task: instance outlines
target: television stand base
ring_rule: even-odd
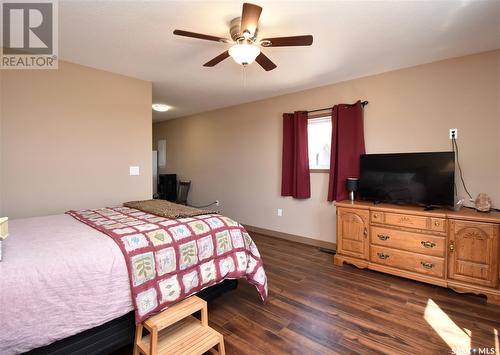
[[[431,211],[437,208],[433,206],[425,206],[424,209],[424,211]]]

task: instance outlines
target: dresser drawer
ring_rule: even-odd
[[[446,220],[441,218],[431,218],[431,230],[441,232],[446,232],[446,228],[447,226],[446,224]]]
[[[399,226],[403,227],[412,228],[423,230],[429,230],[439,232],[446,232],[446,224],[445,219],[441,218],[434,218],[423,216],[406,214],[392,213],[384,212],[383,215],[383,223],[387,225]]]
[[[384,221],[384,212],[375,211],[371,211],[370,214],[370,219],[371,223],[383,223]]]
[[[370,258],[371,262],[382,265],[389,266],[431,276],[443,278],[444,276],[444,259],[436,257],[428,256],[410,252],[392,249],[384,247],[372,245],[371,247]]]
[[[438,237],[430,235],[403,231],[386,228],[372,226],[370,235],[372,244],[413,252],[434,256],[443,257],[445,256],[445,237]]]

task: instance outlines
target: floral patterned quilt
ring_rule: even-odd
[[[242,226],[229,218],[215,214],[210,214],[178,219],[169,219],[126,207],[114,207],[66,212],[71,216],[111,237],[119,246],[125,258],[128,270],[135,312],[136,323],[140,323],[155,313],[205,288],[221,282],[225,279],[245,278],[256,287],[263,301],[267,299],[267,280],[260,255],[254,242]]]

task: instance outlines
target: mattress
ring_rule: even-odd
[[[3,259],[0,263],[0,354],[16,354],[40,347],[100,325],[119,317],[133,310],[127,269],[121,250],[111,238],[67,215],[48,216],[22,219],[9,221],[10,236],[3,242]]]

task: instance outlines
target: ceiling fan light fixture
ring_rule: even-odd
[[[242,12],[240,17],[233,18],[230,22],[230,34],[232,41],[225,38],[176,29],[173,33],[175,35],[199,39],[209,41],[228,43],[235,43],[232,47],[202,65],[205,67],[213,67],[231,56],[235,62],[241,65],[245,66],[255,61],[266,71],[271,71],[277,67],[261,50],[259,46],[266,47],[285,47],[308,46],[313,44],[313,35],[305,35],[264,38],[257,42],[259,27],[259,21],[263,8],[257,5],[249,3],[243,3]]]
[[[229,49],[229,54],[235,61],[237,63],[241,65],[247,65],[253,63],[258,55],[260,54],[260,48],[254,44],[240,43],[242,44],[237,44],[233,46]]]

